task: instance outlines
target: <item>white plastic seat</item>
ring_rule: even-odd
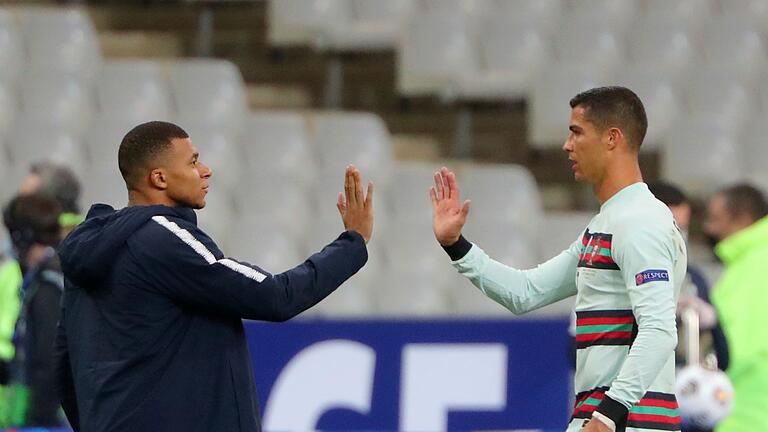
[[[268,38],[270,45],[278,47],[313,45],[325,29],[336,26],[341,26],[350,20],[351,8],[348,0],[280,0],[268,2]]]
[[[86,81],[90,80],[97,74],[101,61],[101,54],[95,29],[87,13],[81,9],[64,9],[42,8],[25,10],[21,16],[22,27],[28,58],[27,64],[30,70],[71,74],[77,76]]]
[[[481,65],[475,73],[461,77],[457,84],[457,92],[460,98],[485,100],[512,99],[525,98],[529,94],[535,75],[553,56],[549,41],[539,30],[529,25],[510,26],[508,17],[504,15],[493,15],[487,19],[479,30],[480,53],[482,58]]]
[[[568,135],[568,126],[571,109],[569,105],[569,100],[580,92],[596,87],[614,84],[612,69],[593,68],[583,64],[575,65],[568,63],[554,63],[542,70],[535,80],[530,104],[528,133],[529,141],[534,148],[560,148]]]
[[[468,240],[482,248],[493,259],[506,265],[519,269],[529,269],[540,263],[540,251],[541,247],[538,243],[539,232],[525,232],[523,228],[511,221],[489,220],[481,218],[474,218],[478,214],[474,214],[467,221],[463,233]]]
[[[477,49],[475,42],[472,38],[467,20],[463,15],[454,13],[424,13],[414,15],[406,26],[398,45],[397,83],[398,91],[405,96],[421,96],[438,95],[447,99],[455,98],[455,83],[461,81],[475,73],[478,68]]]
[[[558,62],[576,64],[585,63],[599,69],[613,69],[625,61],[625,52],[624,41],[621,34],[616,30],[604,25],[603,17],[596,15],[577,15],[566,17],[559,27],[558,33],[554,39],[556,54]]]
[[[764,21],[768,16],[768,3],[762,0],[730,0],[720,2],[721,11],[723,16],[736,16],[744,18],[750,18],[756,21],[754,22]]]
[[[201,126],[226,130],[234,134],[239,134],[243,122],[247,116],[248,110],[243,79],[237,67],[231,62],[220,60],[196,59],[175,62],[171,68],[170,83],[179,117]]]
[[[434,174],[439,168],[437,164],[412,162],[410,163],[399,163],[394,166],[390,188],[389,200],[394,220],[431,220],[431,203],[428,190],[434,183]],[[378,200],[377,205],[384,197],[380,195],[375,195]]]
[[[79,135],[89,123],[93,109],[92,95],[89,86],[78,79],[64,75],[49,73],[34,73],[24,78],[21,88],[21,105],[24,115],[31,118],[36,118],[64,129],[75,135]]]
[[[695,31],[702,29],[707,20],[713,15],[713,0],[679,0],[675,1],[661,0],[638,0],[644,22],[673,20],[679,23],[681,27]]]
[[[639,21],[633,28],[632,36],[628,39],[629,45],[630,60],[627,69],[641,69],[655,72],[658,76],[676,83],[685,78],[692,67],[698,60],[697,55],[698,50],[697,36],[678,21],[669,19],[661,21],[643,20]]]
[[[0,137],[4,137],[17,115],[18,109],[18,104],[17,95],[14,87],[9,84],[4,83],[0,81]]]
[[[617,83],[628,88],[636,93],[644,105],[648,121],[648,129],[641,148],[647,150],[656,149],[661,143],[666,142],[665,138],[669,131],[675,127],[682,111],[681,102],[681,97],[678,90],[671,80],[660,77],[652,71],[642,70],[634,67],[630,67],[617,75],[622,78]]]
[[[391,139],[386,126],[380,118],[373,113],[332,113],[316,115],[313,119],[314,150],[323,172],[337,172],[343,176],[343,170],[349,163],[353,164],[365,175],[375,182],[386,183],[391,167],[393,156]]]
[[[500,166],[475,166],[463,172],[459,182],[463,199],[470,199],[472,203],[473,218],[478,221],[483,220],[496,222],[501,221],[519,229],[522,234],[531,235],[535,238],[539,228],[538,224],[542,213],[542,207],[541,200],[536,182],[532,175],[525,167],[517,165],[502,165]]]
[[[504,0],[497,0],[492,14],[486,14],[492,17],[502,17],[508,24],[510,28],[523,27],[535,28],[539,32],[546,37],[549,37],[559,23],[566,9],[561,0],[517,0],[512,2]]]
[[[105,62],[96,83],[96,93],[100,112],[110,115],[119,115],[129,117],[139,123],[144,121],[171,118],[172,109],[169,88],[160,63],[148,60],[114,60]]]
[[[599,29],[606,29],[606,27],[611,31],[620,31],[628,25],[637,14],[637,6],[635,0],[583,0],[576,2],[565,2],[571,8],[566,15],[566,19],[575,19],[579,21],[590,21],[597,16],[603,24]]]
[[[103,203],[108,204],[116,208],[121,208],[127,205],[128,201],[128,194],[127,187],[118,168],[117,163],[110,165],[88,165],[83,175],[83,179],[87,179],[88,181],[83,182],[82,200],[85,209],[97,203]]]
[[[743,81],[730,69],[722,69],[702,70],[691,77],[687,90],[688,111],[695,116],[709,115],[721,119],[720,121],[728,124],[737,125],[752,114],[758,105],[759,99],[751,90],[750,86]]]
[[[241,139],[241,147],[246,165],[253,171],[262,172],[266,175],[274,173],[283,173],[291,176],[304,184],[309,185],[315,177],[317,168],[308,136],[306,121],[300,113],[260,111],[252,113],[247,119]]]
[[[494,2],[485,0],[422,0],[422,7],[432,14],[455,14],[463,16],[471,21],[475,21],[481,19],[485,14],[493,13],[496,5]]]
[[[727,16],[714,19],[707,25],[702,46],[703,50],[703,68],[710,69],[723,69],[731,71],[737,76],[749,80],[757,80],[763,78],[761,74],[765,71],[768,58],[761,28],[758,24],[751,24],[742,16]]]
[[[723,124],[720,119],[705,115],[693,117],[679,123],[670,135],[669,144],[663,147],[662,158],[662,168],[663,178],[679,185],[695,195],[704,196],[710,194],[723,185],[737,182],[746,178],[744,157],[738,135],[734,128]]]
[[[320,43],[334,50],[347,51],[370,51],[394,48],[397,38],[402,30],[402,26],[414,8],[415,2],[411,0],[392,0],[388,1],[370,0],[349,0],[347,21],[328,23],[336,25],[327,25],[322,34]]]
[[[312,208],[312,202],[306,190],[303,186],[292,181],[291,177],[267,177],[244,174],[234,192],[235,205],[238,211],[238,218],[247,224],[252,219],[267,221],[277,230],[284,230],[286,234],[297,241],[303,239],[306,232],[311,229],[310,221],[314,215]],[[212,183],[215,187],[215,171]]]
[[[305,257],[301,255],[299,247],[295,240],[285,235],[275,226],[266,221],[244,220],[238,219],[232,227],[228,250],[222,250],[227,257],[255,265],[270,273],[275,274],[283,272],[303,262]]]
[[[0,82],[15,83],[25,61],[20,37],[18,29],[12,15],[8,11],[0,10]]]
[[[449,314],[453,308],[449,292],[450,287],[460,277],[451,266],[446,255],[445,262],[445,268],[439,271],[426,271],[416,268],[395,268],[385,273],[376,283],[375,290],[377,311],[382,315],[395,318],[400,317],[426,317],[445,316]]]
[[[82,172],[84,164],[82,148],[78,139],[69,134],[64,130],[54,125],[43,123],[38,118],[22,117],[15,121],[6,141],[12,164],[11,170],[13,178],[20,178],[29,168],[33,162],[42,161],[49,161],[59,163],[67,166],[75,172]]]

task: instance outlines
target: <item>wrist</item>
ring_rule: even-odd
[[[464,257],[468,253],[472,246],[472,243],[470,242],[461,235],[454,242],[446,245],[441,243],[441,245],[452,261],[456,261]]]
[[[595,411],[598,417],[602,416],[614,423],[615,430],[622,430],[626,425],[629,411],[628,408],[619,402],[612,399],[606,395]]]

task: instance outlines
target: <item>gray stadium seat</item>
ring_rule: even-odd
[[[413,0],[390,0],[386,1],[374,0],[348,0],[346,19],[327,23],[320,36],[320,48],[327,47],[334,50],[345,51],[369,51],[393,48],[405,22],[416,4]]]
[[[257,111],[250,114],[245,124],[241,140],[241,148],[245,159],[245,165],[249,173],[258,173],[267,176],[280,173],[291,176],[301,183],[308,185],[315,179],[317,168],[304,117],[297,112]]]
[[[683,27],[695,31],[702,29],[707,21],[713,13],[714,3],[712,0],[679,0],[675,1],[661,0],[638,0],[645,22],[671,20],[678,22]]]
[[[759,99],[752,90],[750,85],[740,78],[729,68],[699,70],[689,78],[686,95],[688,108],[688,112],[695,116],[709,115],[719,118],[719,122],[725,122],[732,125],[737,126],[751,115],[758,106]]]
[[[380,118],[373,113],[358,113],[335,113],[319,114],[313,117],[312,121],[314,138],[313,143],[314,150],[323,172],[338,172],[343,178],[343,170],[350,163],[355,164],[365,176],[382,185],[387,182],[393,157],[392,143],[386,126]]]
[[[588,64],[595,68],[608,70],[616,67],[625,61],[626,51],[623,35],[619,30],[605,24],[605,20],[602,16],[590,14],[585,16],[579,15],[565,16],[554,39],[557,60],[561,63]]]
[[[422,96],[437,95],[449,99],[455,96],[454,83],[477,72],[478,67],[477,50],[466,17],[458,13],[423,13],[413,15],[400,39],[397,50],[398,61],[397,70],[397,86],[399,93],[405,96]]]
[[[546,36],[550,36],[559,23],[566,8],[561,0],[519,0],[512,2],[504,0],[497,0],[491,16],[502,16],[509,21],[510,28],[517,27],[528,27],[537,29],[537,31]]]
[[[243,79],[237,67],[230,62],[221,60],[198,59],[173,62],[171,69],[170,83],[179,118],[187,120],[192,124],[218,129],[223,129],[238,134],[247,115],[248,110]]]
[[[15,121],[6,141],[12,163],[11,172],[12,178],[19,178],[26,173],[33,162],[44,160],[60,163],[68,166],[76,172],[81,172],[84,166],[83,153],[79,140],[60,128],[35,118],[22,117]]]
[[[147,60],[111,60],[105,62],[96,82],[96,93],[99,109],[103,113],[110,115],[118,115],[129,118],[138,123],[151,120],[171,118],[173,111],[168,83],[163,72],[162,65],[158,62]]]
[[[750,23],[745,16],[726,16],[714,19],[707,25],[702,46],[704,56],[702,68],[711,69],[724,69],[732,72],[735,76],[749,80],[761,80],[768,64],[768,56],[763,38],[764,28],[760,28],[762,23]]]
[[[192,143],[197,149],[200,154],[200,160],[213,170],[212,185],[231,191],[237,187],[243,175],[242,157],[238,141],[225,129],[202,126],[197,123],[180,120],[179,123],[189,135]]]
[[[18,77],[24,62],[24,56],[18,29],[11,13],[4,10],[0,10],[0,82],[14,83]]]
[[[735,126],[723,123],[723,118],[707,115],[692,117],[681,122],[671,131],[668,145],[663,146],[662,159],[662,170],[663,178],[679,185],[694,195],[705,196],[713,192],[722,185],[744,180],[747,176],[743,151]]]
[[[285,271],[301,263],[305,257],[301,253],[297,243],[289,237],[283,234],[283,230],[274,225],[269,221],[262,221],[251,218],[250,220],[237,219],[231,229],[228,250],[223,251],[226,256],[256,265],[273,274]]]
[[[634,26],[629,42],[629,63],[626,69],[640,69],[653,72],[658,76],[677,84],[684,78],[698,60],[697,54],[699,48],[697,44],[698,36],[679,21],[674,19],[656,20],[640,20]]]
[[[554,63],[545,68],[536,78],[529,107],[529,122],[528,126],[529,142],[534,148],[560,148],[568,135],[568,125],[571,109],[568,103],[571,98],[580,92],[598,86],[614,84],[613,76],[614,70],[594,68],[587,64],[580,63],[576,65],[569,63]]]
[[[268,38],[270,45],[278,47],[295,46],[308,46],[313,45],[324,30],[330,27],[343,25],[349,19],[351,12],[348,0],[281,0],[268,2]]]
[[[644,70],[630,65],[625,71],[619,73],[618,84],[628,87],[639,96],[644,105],[648,121],[648,128],[642,148],[646,150],[654,149],[666,142],[666,137],[670,130],[675,127],[682,110],[680,92],[671,79],[661,77],[653,71]]]
[[[101,54],[95,29],[87,13],[81,9],[65,9],[42,8],[38,9],[25,9],[21,15],[22,30],[28,56],[27,63],[29,70],[73,74],[87,81],[95,77],[101,62]]]
[[[76,136],[82,133],[88,124],[93,113],[93,102],[90,87],[79,78],[62,74],[46,72],[31,73],[24,77],[21,88],[21,108],[25,116],[49,123],[61,128]]]
[[[17,115],[19,108],[18,100],[15,87],[11,84],[0,81],[0,137],[4,137]]]
[[[116,163],[114,164],[104,164],[88,165],[82,173],[82,195],[81,202],[86,210],[92,205],[96,203],[103,203],[111,205],[118,209],[126,206],[128,202],[128,195],[127,188]]]
[[[554,257],[566,249],[575,241],[581,238],[589,223],[597,212],[582,212],[568,211],[566,212],[546,212],[542,220],[542,228],[540,237],[538,241],[541,247],[540,263]]]
[[[434,185],[434,174],[440,167],[436,163],[412,162],[395,164],[392,174],[392,181],[387,199],[392,210],[393,220],[431,220],[431,204],[428,192],[428,188]],[[384,195],[377,195],[378,203],[383,199]]]
[[[570,8],[565,14],[566,20],[574,20],[578,22],[587,22],[592,21],[595,17],[599,17],[602,24],[598,29],[613,32],[618,32],[627,27],[637,15],[637,6],[635,0],[582,0],[577,2],[564,2]]]
[[[235,218],[235,212],[232,195],[225,190],[218,188],[214,185],[210,189],[206,197],[206,207],[200,210],[197,210],[198,224],[201,229],[213,239],[226,256],[230,252],[229,246],[233,240],[232,229]],[[240,258],[245,259],[245,257],[234,256]]]
[[[312,202],[305,188],[288,177],[265,177],[246,173],[242,177],[235,191],[234,196],[239,219],[246,224],[253,219],[268,221],[274,230],[281,230],[297,242],[304,238],[307,231],[311,229],[310,222],[314,214],[312,210]],[[211,184],[216,188],[215,173]]]

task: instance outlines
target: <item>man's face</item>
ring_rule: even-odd
[[[568,158],[573,163],[572,168],[576,181],[595,183],[601,180],[604,174],[607,134],[597,129],[594,124],[586,119],[584,107],[577,106],[572,109],[569,127],[569,135],[562,148],[568,153]]]
[[[711,198],[708,204],[704,226],[704,230],[707,235],[718,241],[721,241],[749,225],[740,219],[744,218],[736,218],[728,211],[726,198],[721,193]]]
[[[211,169],[200,161],[198,152],[189,138],[178,138],[172,140],[171,149],[168,150],[164,167],[167,185],[166,193],[177,205],[201,210],[206,204],[205,199],[208,189],[208,182],[212,174]]]

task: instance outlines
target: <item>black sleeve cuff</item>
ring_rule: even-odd
[[[624,405],[614,400],[607,396],[605,396],[603,400],[597,408],[596,411],[604,415],[614,421],[617,432],[623,431],[625,430],[629,411]]]
[[[446,246],[442,246],[446,253],[448,254],[452,261],[458,260],[464,257],[470,250],[473,244],[467,240],[462,236],[460,235],[459,239],[454,243],[450,245]]]

